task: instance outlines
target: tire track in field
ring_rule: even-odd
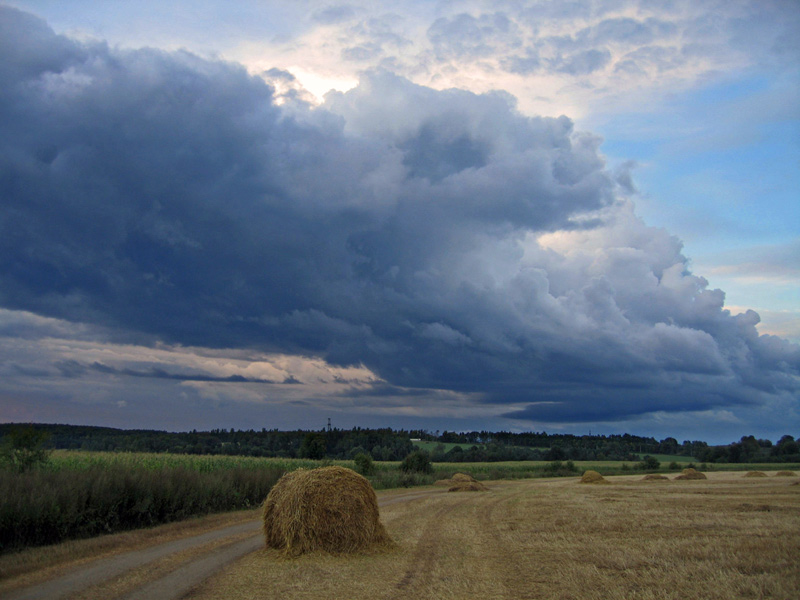
[[[476,504],[476,528],[481,540],[484,557],[494,575],[493,580],[503,589],[497,589],[498,597],[514,600],[520,600],[537,597],[529,594],[528,586],[534,566],[529,560],[522,549],[516,546],[508,533],[516,528],[514,520],[509,520],[508,515],[513,513],[507,509],[508,505],[516,499],[532,492],[532,485],[526,485],[512,493],[504,493],[497,496],[481,495],[481,502]],[[505,515],[499,511],[506,506]]]
[[[408,566],[403,576],[396,584],[385,600],[413,597],[416,590],[423,593],[429,588],[432,582],[432,573],[437,562],[437,557],[442,538],[442,531],[447,521],[446,516],[454,510],[458,505],[454,504],[448,504],[441,507],[428,518],[425,525],[421,529],[421,534],[412,555]],[[418,597],[425,597],[423,594]]]

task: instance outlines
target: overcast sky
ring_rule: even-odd
[[[727,443],[749,434],[771,439],[800,434],[800,7],[796,0],[722,1],[686,0],[371,2],[178,1],[6,0],[0,14],[0,422],[50,422],[183,430],[195,428],[320,428],[331,418],[334,425],[640,434]]]

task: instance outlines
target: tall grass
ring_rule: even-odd
[[[290,468],[298,468],[278,461],[273,463],[226,460],[221,461],[185,460],[180,456],[158,455],[161,460],[145,455],[138,456],[118,454],[94,455],[87,453],[62,453],[46,468],[24,473],[0,470],[0,552],[159,524],[216,512],[259,506],[277,480]]]

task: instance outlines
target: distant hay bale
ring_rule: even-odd
[[[743,476],[749,478],[754,478],[767,477],[766,473],[759,471],[749,471]]]
[[[581,478],[580,483],[589,484],[604,484],[609,482],[600,474],[596,471],[592,470],[588,470],[584,472]]]
[[[777,477],[797,477],[797,474],[793,471],[787,471],[783,470],[785,471],[779,471],[775,473],[776,478]]]
[[[434,485],[441,485],[451,487],[461,484],[476,482],[477,484],[477,480],[469,474],[461,473],[456,473],[449,479],[444,479],[436,481]]]
[[[643,481],[664,480],[669,480],[669,478],[662,474],[651,473],[653,474],[648,474],[643,477]]]
[[[355,471],[337,466],[331,466],[310,470],[300,469],[286,474],[277,482],[268,495],[263,506],[263,529],[267,547],[285,550],[288,555],[295,556],[314,551],[323,551],[335,554],[363,551],[375,546],[391,544],[391,540],[380,521],[376,495],[369,482]]]
[[[453,485],[447,490],[450,492],[483,492],[488,491],[488,488],[481,483],[473,479],[472,481],[458,481],[453,478]]]
[[[692,467],[683,469],[681,475],[676,476],[674,480],[703,480],[707,479],[705,474],[694,469]]]

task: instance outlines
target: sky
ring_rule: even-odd
[[[159,429],[271,428],[372,427],[648,435],[726,444],[750,434],[773,440],[800,433],[800,10],[796,0],[683,0],[318,2],[223,1],[0,0],[0,422],[48,422]]]

